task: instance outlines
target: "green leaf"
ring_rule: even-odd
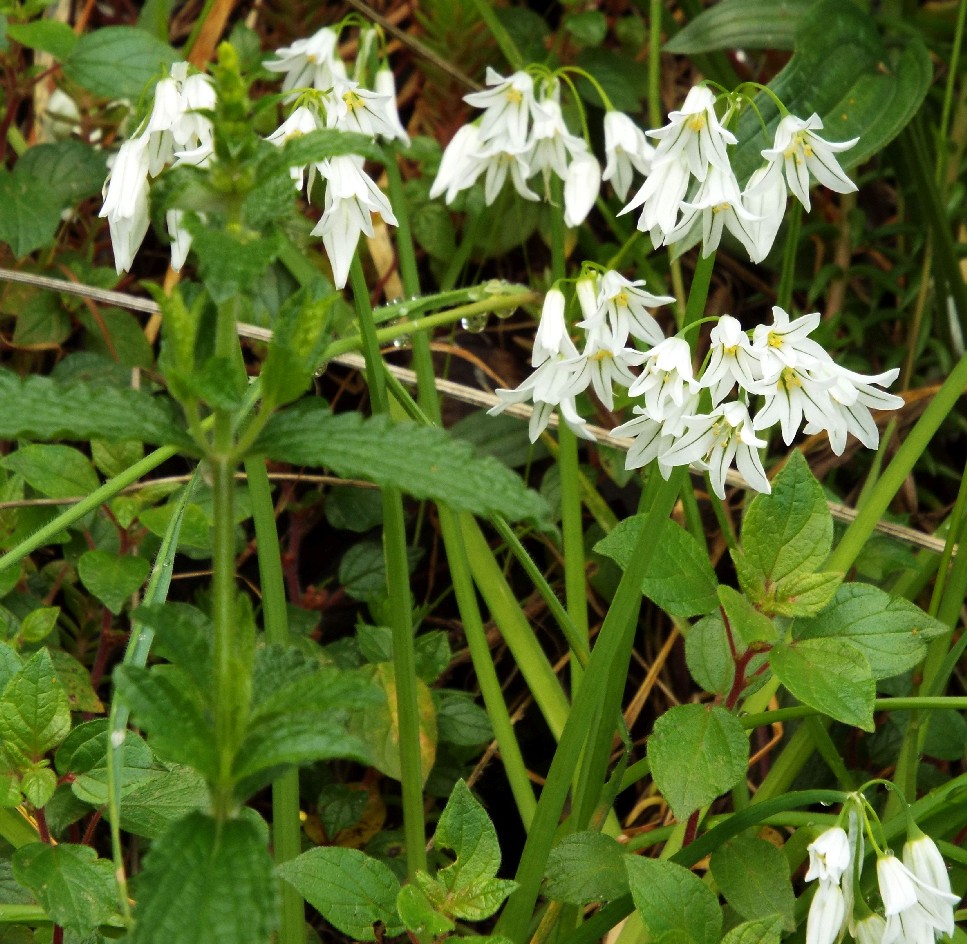
[[[113,441],[131,439],[158,445],[179,444],[190,448],[190,440],[180,427],[175,406],[170,400],[131,389],[75,383],[63,384],[46,377],[32,376],[22,379],[11,372],[0,369],[0,438],[67,439],[84,439],[101,438]]]
[[[64,649],[53,649],[50,653],[57,677],[67,697],[71,710],[77,712],[102,713],[105,707],[98,697],[92,686],[90,672],[85,666]]]
[[[718,944],[723,919],[716,895],[697,875],[672,862],[636,856],[626,856],[625,863],[634,904],[653,941],[670,932],[678,932],[685,935],[697,944]]]
[[[804,15],[813,4],[814,0],[721,0],[717,4],[703,11],[694,18],[662,48],[668,53],[692,55],[699,53],[730,49],[793,49],[794,35]]]
[[[321,129],[290,138],[283,146],[281,152],[285,164],[290,167],[303,166],[323,161],[333,157],[354,154],[381,163],[385,161],[385,156],[381,150],[368,135],[331,129]]]
[[[186,225],[193,238],[192,249],[199,260],[199,271],[214,302],[220,303],[240,294],[250,294],[254,286],[275,259],[282,248],[282,237],[275,229],[268,234],[254,230],[247,230],[237,233],[210,227],[195,216],[188,216]]]
[[[378,491],[374,489],[348,486],[335,486],[327,492],[324,510],[327,523],[334,528],[361,533],[369,530],[382,522],[382,502]]]
[[[148,559],[126,555],[118,555],[106,551],[95,550],[85,552],[78,560],[78,574],[85,587],[107,607],[115,615],[119,614],[125,605],[146,580],[150,567]]]
[[[713,878],[731,906],[745,919],[770,918],[780,915],[783,929],[791,933],[796,927],[794,914],[795,898],[791,882],[789,864],[783,852],[774,844],[758,838],[738,836],[713,852],[710,863]]]
[[[2,693],[11,679],[18,673],[23,666],[24,661],[20,654],[7,643],[0,641],[0,693]]]
[[[735,676],[735,663],[729,645],[723,620],[719,614],[712,614],[701,619],[687,630],[685,641],[686,662],[690,673],[698,685],[711,694],[726,695],[731,689]]]
[[[21,475],[29,485],[46,497],[53,498],[82,497],[94,491],[100,484],[96,473],[87,457],[74,448],[60,445],[28,445],[22,447],[2,460],[3,466]]]
[[[51,242],[61,221],[61,206],[54,191],[50,190],[44,180],[31,177],[15,168],[12,172],[0,168],[0,240],[8,243],[15,257],[19,259],[36,249],[46,246]]]
[[[473,700],[472,696],[463,692],[437,692],[437,708],[436,712],[439,741],[464,746],[473,746],[485,743],[493,739],[493,729],[486,711]]]
[[[379,922],[385,926],[385,933],[390,937],[400,934],[404,929],[396,910],[396,900],[400,890],[400,883],[389,867],[357,850],[337,847],[317,847],[279,866],[278,873],[289,883],[338,930],[356,940],[376,940],[373,925]]]
[[[54,667],[46,648],[35,653],[8,683],[0,700],[0,737],[5,751],[13,757],[34,761],[63,741],[70,729],[70,707],[65,693],[55,674]]]
[[[516,886],[515,882],[493,878],[500,866],[500,852],[496,831],[487,814],[473,796],[463,780],[458,780],[437,825],[434,837],[434,848],[452,850],[456,855],[456,862],[440,870],[433,879],[421,872],[417,873],[417,885],[439,911],[453,917],[476,921],[483,920],[491,916]]]
[[[779,944],[784,924],[783,915],[775,915],[742,923],[729,930],[722,940],[721,944]]]
[[[210,780],[215,778],[214,734],[207,712],[206,699],[185,672],[175,666],[159,665],[150,670],[130,665],[121,665],[114,671],[114,680],[119,696],[129,705],[139,726],[149,731],[151,747],[160,757],[195,768]]]
[[[793,636],[798,639],[845,639],[864,654],[875,679],[888,678],[913,668],[925,657],[927,642],[950,632],[949,627],[934,619],[914,604],[903,598],[893,597],[874,586],[858,583],[849,583],[840,587],[828,608],[812,619],[798,619],[793,625]]]
[[[32,611],[25,616],[20,626],[19,637],[24,643],[35,644],[40,642],[48,636],[54,629],[61,612],[59,607],[44,607]]]
[[[648,572],[642,583],[642,593],[672,616],[687,617],[706,614],[718,610],[717,581],[707,553],[692,535],[671,519],[664,521],[656,541],[662,549],[662,553],[654,556]],[[621,521],[607,536],[595,545],[594,551],[612,559],[624,570],[628,565],[646,516],[638,515]]]
[[[734,786],[745,776],[749,755],[748,738],[739,720],[723,707],[688,704],[673,707],[657,720],[648,743],[648,755],[654,780],[678,820],[683,821],[694,811],[707,804]]]
[[[277,881],[261,830],[251,818],[230,819],[218,824],[213,818],[197,811],[178,821],[150,848],[139,878],[134,930],[129,938],[133,944],[265,944],[274,929],[277,915]]]
[[[65,23],[55,20],[41,19],[32,22],[6,25],[6,35],[23,46],[49,53],[56,59],[62,61],[70,54],[78,39],[72,28]]]
[[[627,894],[629,890],[627,873],[624,862],[627,855],[625,849],[614,839],[598,832],[581,832],[565,837],[552,849],[547,862],[545,881],[545,894],[552,899],[576,905],[583,905],[593,902],[613,900]]]
[[[253,449],[277,460],[299,465],[326,466],[342,476],[364,478],[385,486],[395,486],[417,498],[431,499],[449,504],[452,508],[485,516],[496,512],[511,520],[527,519],[544,520],[549,513],[545,502],[509,469],[489,457],[475,457],[470,446],[448,435],[443,429],[406,423],[396,424],[384,417],[365,419],[358,413],[333,414],[316,401],[306,400],[272,417]]]
[[[348,548],[339,564],[338,579],[346,593],[352,598],[371,603],[384,599],[387,595],[386,567],[382,541],[361,541]],[[421,554],[418,548],[409,548],[407,553],[409,569],[411,573]]]
[[[47,766],[35,766],[25,771],[22,776],[20,788],[28,803],[37,808],[45,807],[57,788],[57,777]]]
[[[718,596],[732,630],[746,646],[762,642],[773,643],[778,637],[778,631],[772,620],[754,607],[746,596],[727,586],[718,586]]]
[[[90,935],[102,924],[108,923],[116,914],[116,890],[113,865],[110,861],[98,858],[95,850],[88,846],[63,843],[55,846],[44,843],[32,843],[17,850],[13,857],[13,872],[16,879],[32,892],[53,922],[83,937]]]
[[[934,76],[929,54],[921,39],[914,34],[895,34],[887,47],[882,40],[873,16],[859,6],[834,0],[819,0],[805,13],[795,35],[794,56],[768,86],[792,114],[805,118],[816,112],[824,123],[823,137],[836,142],[858,137],[859,143],[838,157],[843,168],[849,170],[884,148],[907,124],[920,107]],[[731,129],[740,141],[732,155],[732,167],[742,183],[762,164],[761,149],[772,147],[779,116],[772,99],[761,92],[754,100],[759,113],[750,108]]]
[[[407,930],[416,933],[422,941],[426,936],[436,938],[454,929],[454,922],[437,911],[423,892],[414,884],[407,884],[402,887],[397,897],[396,908]]]
[[[563,22],[564,27],[574,38],[577,42],[584,46],[599,46],[607,34],[607,19],[601,11],[592,10],[567,16]]]
[[[827,606],[842,583],[844,574],[832,572],[820,572],[811,574],[801,574],[790,577],[781,582],[782,596],[770,600],[768,606],[773,615],[789,617],[810,616],[818,614]]]
[[[71,207],[86,198],[100,193],[108,171],[103,151],[98,151],[74,138],[54,143],[34,145],[18,161],[17,172],[45,182],[62,210]],[[38,21],[59,25],[53,21]]]
[[[143,30],[126,26],[107,26],[87,33],[80,37],[70,54],[63,62],[63,71],[68,78],[94,94],[104,98],[126,98],[137,102],[149,81],[162,77],[179,57],[172,48]]]
[[[136,785],[123,795],[121,800],[120,825],[123,830],[150,839],[157,839],[175,822],[190,813],[205,807],[209,804],[209,792],[204,779],[195,771],[188,767],[176,766]]]
[[[837,720],[871,732],[875,730],[873,715],[876,685],[867,657],[852,642],[833,638],[819,638],[798,641],[788,646],[777,646],[771,651],[770,662],[773,670],[784,686],[800,701]]]
[[[833,523],[822,488],[813,475],[799,450],[792,453],[786,464],[773,482],[771,494],[758,494],[750,505],[743,521],[742,534],[743,566],[739,567],[740,582],[753,601],[768,613],[773,600],[782,601],[788,596],[786,589],[790,580],[804,574],[813,574],[826,559],[832,547]],[[756,592],[758,585],[764,586],[764,598],[757,598]]]

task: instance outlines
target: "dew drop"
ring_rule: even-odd
[[[481,333],[486,329],[488,322],[488,317],[487,313],[481,313],[467,317],[461,318],[461,327],[470,333],[477,334]]]

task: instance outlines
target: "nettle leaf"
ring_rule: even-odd
[[[42,607],[27,614],[22,621],[18,635],[23,642],[30,644],[35,644],[40,642],[44,639],[54,630],[61,612],[60,607]]]
[[[641,856],[626,856],[625,863],[634,904],[652,940],[657,940],[666,934],[678,932],[697,944],[718,944],[723,920],[716,894],[694,873],[670,861],[646,858]]]
[[[157,445],[176,444],[190,449],[191,441],[182,428],[173,401],[137,390],[82,383],[60,383],[47,377],[31,376],[23,379],[8,371],[0,370],[0,439],[86,439],[99,438],[114,441],[132,439]]]
[[[170,46],[143,30],[127,26],[109,26],[92,31],[81,36],[63,63],[64,74],[71,80],[96,95],[106,98],[125,98],[135,101],[139,99],[149,82],[167,73],[167,68],[180,57]]]
[[[933,78],[932,62],[922,40],[914,34],[893,34],[887,47],[880,35],[875,19],[859,6],[834,0],[819,0],[803,16],[795,34],[793,57],[768,86],[792,114],[806,119],[815,111],[824,122],[823,137],[836,142],[858,137],[859,143],[838,157],[845,170],[857,166],[885,147],[907,124],[919,109]],[[772,98],[761,92],[754,100],[756,107],[741,115],[737,124],[731,129],[740,142],[732,154],[732,167],[742,183],[762,164],[761,150],[772,147],[779,116]]]
[[[108,171],[104,151],[95,149],[76,139],[72,138],[54,143],[31,146],[18,162],[16,171],[44,182],[62,209],[72,207],[85,198],[100,193]],[[52,27],[66,25],[53,21],[39,21],[31,25],[49,22]],[[74,31],[67,27],[72,37]]]
[[[278,873],[289,883],[338,930],[356,940],[376,940],[373,924],[380,923],[385,926],[385,934],[391,937],[402,933],[404,926],[397,912],[396,902],[400,889],[399,880],[387,865],[355,849],[318,846],[278,866]]]
[[[761,642],[772,643],[778,638],[778,630],[771,619],[753,606],[744,595],[727,586],[718,586],[718,597],[732,629],[746,646]]]
[[[92,550],[84,553],[78,560],[78,574],[84,586],[108,608],[112,614],[118,615],[135,592],[142,586],[148,575],[151,566],[147,559],[128,555],[119,555],[99,550]]]
[[[341,131],[333,129],[319,129],[308,133],[288,138],[281,150],[282,158],[286,165],[293,167],[309,165],[337,156],[358,155],[380,163],[385,162],[385,155],[371,137],[360,133]]]
[[[465,782],[459,779],[436,826],[433,846],[452,850],[456,855],[456,862],[439,871],[433,879],[424,873],[417,873],[417,884],[433,905],[444,914],[466,920],[484,920],[494,913],[516,886],[516,882],[494,878],[500,865],[500,850],[495,828],[483,808],[472,795]]]
[[[96,490],[100,482],[88,458],[76,449],[67,446],[31,444],[20,448],[3,459],[0,464],[22,476],[29,485],[46,497],[52,498],[83,497]]]
[[[722,940],[721,944],[779,944],[783,931],[785,920],[782,915],[777,914],[771,916],[742,923],[729,930]]]
[[[724,624],[721,615],[716,613],[703,618],[689,628],[685,640],[686,662],[690,673],[697,684],[704,690],[712,694],[726,695],[731,689],[735,676],[735,663],[728,641]]]
[[[871,732],[875,730],[873,715],[876,686],[870,664],[863,652],[851,642],[841,638],[816,638],[796,641],[788,645],[776,646],[770,653],[770,666],[784,686],[800,701],[839,721]]]
[[[686,617],[707,614],[718,609],[719,602],[716,592],[718,583],[707,553],[692,535],[671,519],[663,522],[655,540],[662,550],[661,554],[654,555],[648,572],[642,583],[642,593],[672,616]],[[594,551],[612,559],[623,569],[628,566],[646,516],[638,515],[621,521],[607,536],[595,545]]]
[[[454,929],[454,922],[437,911],[429,900],[417,886],[411,883],[403,886],[397,896],[396,907],[400,917],[407,930],[415,933],[422,939],[426,936],[437,938]]]
[[[274,930],[277,913],[277,882],[262,832],[251,818],[237,818],[218,823],[212,817],[196,811],[176,822],[162,837],[155,841],[148,853],[137,886],[136,923],[130,937],[132,944],[242,944],[264,944]]]
[[[208,789],[203,777],[191,768],[180,766],[175,766],[168,770],[160,772],[155,776],[138,784],[121,795],[120,825],[123,830],[150,839],[157,839],[175,822],[190,813],[206,807],[210,802]]]
[[[250,293],[255,284],[275,259],[282,248],[282,237],[275,229],[269,233],[253,230],[246,230],[238,234],[225,230],[216,229],[202,223],[198,217],[187,217],[186,225],[193,238],[192,249],[199,261],[199,271],[212,298],[218,304],[240,294]]]
[[[32,22],[5,25],[7,37],[26,47],[43,51],[49,53],[55,58],[62,61],[68,56],[75,45],[78,38],[73,29],[66,23],[45,19]]]
[[[397,424],[384,417],[365,419],[358,413],[333,414],[318,401],[306,400],[272,417],[252,450],[276,460],[298,465],[325,466],[342,476],[364,478],[383,486],[395,486],[417,498],[441,501],[455,509],[485,516],[498,512],[509,520],[532,519],[543,521],[550,515],[545,501],[513,472],[492,458],[475,456],[471,447],[438,428],[403,423]]]
[[[16,880],[31,891],[52,921],[82,937],[90,935],[101,925],[109,922],[116,915],[116,889],[113,864],[108,860],[98,858],[95,850],[88,846],[62,843],[55,846],[44,843],[32,843],[18,849],[13,856],[13,873]]]
[[[742,918],[751,919],[780,917],[783,929],[788,932],[795,930],[796,924],[794,915],[795,897],[791,882],[789,864],[783,852],[775,845],[762,839],[740,836],[728,842],[713,853],[710,862],[713,878],[729,903]]]
[[[654,780],[678,820],[683,821],[694,811],[707,804],[737,784],[745,775],[749,757],[748,738],[739,720],[723,707],[688,704],[673,707],[657,720],[648,742],[648,755]]]
[[[743,522],[740,554],[735,555],[738,576],[743,589],[764,612],[776,612],[773,602],[781,604],[790,596],[788,589],[799,576],[815,573],[829,555],[832,546],[833,524],[822,488],[811,472],[801,453],[797,449],[772,483],[772,494],[760,494],[751,502]]]
[[[705,52],[730,49],[793,49],[794,37],[803,17],[816,0],[722,0],[695,17],[662,48],[668,53],[692,55]]]
[[[55,192],[48,188],[45,180],[35,178],[15,167],[12,172],[0,168],[0,240],[8,243],[15,257],[21,258],[34,250],[48,245],[53,239],[61,220],[62,205]]]
[[[6,686],[0,699],[0,736],[5,751],[12,757],[34,761],[63,741],[70,729],[70,706],[66,695],[56,675],[50,655],[46,649],[41,649],[17,672]]]
[[[827,606],[842,583],[844,574],[832,572],[819,572],[811,574],[801,574],[789,577],[782,582],[782,597],[771,599],[768,604],[769,610],[776,616],[792,617],[813,616],[821,612]]]
[[[38,765],[25,771],[21,778],[20,789],[28,803],[37,808],[43,808],[49,801],[57,788],[57,777],[48,767]]]
[[[601,833],[588,831],[566,836],[552,849],[547,862],[545,881],[545,894],[551,899],[577,905],[600,901],[610,901],[627,894],[629,890],[627,873],[624,862],[627,852],[616,840]]]
[[[793,625],[793,636],[798,639],[845,639],[865,655],[875,679],[888,678],[913,668],[924,658],[928,641],[951,632],[949,628],[906,599],[892,596],[874,586],[858,583],[850,583],[840,587],[829,606],[819,615],[811,619],[798,619]]]

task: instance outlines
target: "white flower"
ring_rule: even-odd
[[[851,852],[848,835],[845,830],[837,826],[824,831],[815,841],[808,845],[807,849],[810,859],[810,865],[805,877],[806,882],[818,878],[822,882],[830,882],[838,884],[851,863]]]
[[[767,165],[755,171],[749,181],[743,195],[745,207],[756,220],[749,225],[755,241],[756,252],[752,259],[758,261],[764,260],[771,250],[784,216],[787,200],[787,190],[780,174],[770,174]]]
[[[710,357],[708,365],[701,378],[702,385],[711,389],[713,407],[722,401],[731,391],[737,381],[741,389],[750,390],[761,377],[759,358],[739,321],[730,315],[723,315],[710,333]]]
[[[855,928],[852,932],[857,944],[882,944],[886,928],[886,922],[884,918],[874,913],[870,913],[855,923]]]
[[[383,66],[375,73],[374,86],[376,93],[385,99],[384,110],[390,126],[393,130],[393,134],[387,136],[392,140],[398,140],[408,147],[410,143],[410,138],[400,119],[397,106],[397,94],[394,75],[391,69],[387,66]]]
[[[699,180],[704,180],[710,166],[717,166],[720,170],[728,172],[730,168],[726,147],[737,142],[735,136],[721,125],[714,111],[715,96],[711,90],[704,86],[697,86],[690,90],[680,111],[670,112],[668,124],[660,129],[647,131],[648,136],[659,140],[653,159],[653,165],[657,166],[667,160],[674,160],[687,166],[691,174]]]
[[[738,469],[750,486],[760,492],[769,493],[771,489],[757,450],[766,446],[766,442],[755,437],[752,423],[745,405],[737,401],[730,401],[719,406],[708,415],[685,416],[682,420],[688,431],[676,441],[672,448],[661,456],[661,463],[672,466],[688,465],[695,462],[708,470],[713,492],[721,499],[725,499],[725,481],[727,472],[734,460]]]
[[[832,360],[827,352],[816,342],[807,337],[820,323],[820,313],[810,313],[790,321],[788,313],[778,306],[773,306],[773,325],[757,325],[753,332],[753,348],[760,358],[763,374],[767,376],[778,372],[783,367],[814,367],[820,364],[831,364]]]
[[[280,147],[290,140],[319,129],[320,125],[316,114],[306,106],[299,106],[292,113],[266,140]],[[296,185],[296,190],[301,190],[304,182],[306,166],[295,166],[290,168],[290,174]]]
[[[917,902],[917,892],[913,874],[901,861],[891,854],[878,856],[877,865],[877,876],[880,894],[886,916],[890,917],[915,906]]]
[[[148,147],[150,139],[147,134],[124,142],[114,159],[109,176],[104,186],[104,202],[99,215],[108,219],[117,272],[128,271],[148,229],[149,221],[148,183],[149,162]]]
[[[590,384],[604,406],[611,411],[614,407],[612,385],[616,382],[628,388],[636,379],[629,369],[629,365],[638,363],[641,357],[640,353],[628,348],[613,348],[599,338],[591,337],[580,357],[575,360],[574,367],[575,373],[568,389],[573,395],[581,392]]]
[[[807,919],[806,944],[835,944],[839,939],[845,925],[846,911],[842,889],[834,882],[821,881],[811,903]]]
[[[186,77],[181,86],[181,114],[171,127],[171,132],[177,146],[183,148],[195,146],[196,143],[213,144],[213,129],[210,119],[201,112],[213,110],[216,104],[216,95],[214,86],[209,76],[199,73],[195,73]]]
[[[633,169],[644,175],[650,172],[654,148],[647,140],[644,133],[628,115],[613,110],[607,112],[604,117],[604,133],[606,165],[601,178],[606,181],[614,180],[612,185],[616,193],[622,200],[626,200],[633,176]]]
[[[552,288],[546,293],[539,323],[536,333],[531,358],[531,366],[535,368],[554,355],[560,353],[566,343],[570,343],[565,320],[565,312],[566,300],[563,292],[556,288]]]
[[[530,75],[522,71],[516,72],[506,79],[488,66],[486,74],[486,82],[491,88],[464,96],[464,102],[485,110],[480,122],[480,138],[482,142],[491,143],[499,150],[524,151],[527,142],[529,121],[538,108],[534,95],[533,81]]]
[[[654,347],[665,339],[662,330],[648,309],[672,303],[675,299],[671,296],[656,296],[644,290],[645,280],[630,281],[612,269],[602,275],[597,299],[602,318],[607,318],[614,344],[623,346],[630,335]]]
[[[530,169],[524,160],[522,151],[494,150],[488,148],[477,155],[483,162],[485,202],[488,206],[492,204],[506,181],[509,174],[516,192],[525,199],[536,201],[541,198],[528,187],[526,180],[531,176]]]
[[[663,340],[642,357],[642,372],[629,389],[630,396],[644,395],[646,408],[653,418],[662,420],[668,399],[679,406],[685,401],[686,391],[690,394],[700,389],[699,383],[694,379],[691,360],[691,352],[687,341],[677,336]]]
[[[388,112],[389,97],[375,93],[361,87],[358,83],[348,80],[338,80],[333,87],[331,94],[326,97],[326,127],[358,133],[374,138],[378,135],[391,139],[396,138],[396,129]]]
[[[325,26],[307,39],[298,40],[289,47],[280,48],[275,52],[278,58],[264,61],[263,65],[268,71],[284,73],[283,92],[296,88],[311,87],[321,90],[329,89],[337,78],[345,77],[345,69],[335,53],[339,35],[333,30]]]
[[[434,199],[444,193],[446,202],[450,204],[459,192],[472,186],[487,166],[487,161],[479,156],[481,142],[479,126],[472,124],[466,124],[459,129],[444,150],[438,172],[429,192],[430,199]]]
[[[567,179],[569,160],[588,150],[584,139],[570,133],[564,121],[559,103],[554,98],[548,98],[540,104],[541,112],[536,117],[528,139],[529,147],[526,156],[526,162],[532,174],[542,173],[546,190],[551,171],[562,180]]]
[[[327,182],[324,214],[311,233],[322,238],[333,269],[334,285],[343,289],[348,278],[349,269],[361,232],[373,237],[371,213],[378,212],[386,222],[396,225],[397,221],[388,200],[357,163],[359,159],[351,155],[336,156],[318,165],[318,169]]]
[[[564,219],[565,225],[572,228],[581,224],[591,210],[598,195],[601,177],[601,170],[598,161],[592,154],[585,152],[576,155],[569,166],[564,184]]]
[[[685,432],[684,417],[694,414],[699,402],[699,395],[695,393],[685,397],[681,405],[670,404],[665,407],[664,416],[659,419],[653,417],[646,408],[635,406],[633,411],[635,418],[612,430],[612,435],[634,437],[626,455],[625,468],[629,470],[641,467],[657,459],[661,473],[667,480],[672,467],[664,462],[663,455],[671,449],[677,439]]]
[[[708,257],[719,245],[723,229],[728,229],[743,245],[753,261],[759,261],[755,227],[757,218],[745,208],[737,181],[730,168],[723,169],[715,165],[710,165],[708,172],[693,200],[682,202],[683,213],[680,221],[673,231],[665,234],[663,242],[670,244],[682,240],[697,220],[702,222],[703,257]]]
[[[905,843],[902,855],[904,864],[911,873],[917,884],[917,897],[920,904],[929,915],[935,929],[942,934],[950,936],[954,935],[954,907],[961,899],[952,893],[947,868],[939,849],[931,838],[921,833],[918,837]]]
[[[834,155],[852,147],[858,142],[858,138],[836,143],[826,141],[813,132],[824,127],[818,115],[814,114],[805,120],[787,114],[778,124],[773,148],[761,151],[769,164],[769,172],[784,176],[789,190],[799,199],[806,211],[810,211],[809,182],[810,174],[821,184],[839,193],[854,192],[858,187],[845,175]]]
[[[687,191],[690,178],[687,164],[682,161],[668,160],[661,163],[653,162],[652,171],[634,197],[618,214],[622,215],[641,206],[637,229],[650,233],[654,244],[661,245],[664,235],[675,230],[681,203]]]
[[[828,378],[818,378],[805,369],[784,366],[778,373],[750,386],[750,390],[765,397],[766,403],[754,419],[754,429],[766,429],[779,422],[784,442],[789,445],[795,437],[804,419],[816,430],[830,430],[830,440],[840,435],[839,427],[843,427],[843,420],[833,406],[829,396],[829,388],[833,381]]]
[[[179,273],[186,260],[192,241],[192,236],[183,224],[184,211],[173,209],[166,212],[166,224],[171,243],[171,269]]]

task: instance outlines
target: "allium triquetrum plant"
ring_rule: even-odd
[[[4,169],[0,169],[3,339],[0,482],[0,939],[13,941],[262,944],[336,940],[703,944],[929,944],[958,934],[965,883],[963,603],[967,587],[964,432],[955,408],[967,382],[967,296],[957,243],[963,231],[964,87],[960,58],[966,5],[870,10],[842,2],[564,5],[550,13],[480,0],[353,8],[207,4],[201,9],[107,3],[49,15],[34,1],[4,7]]]

